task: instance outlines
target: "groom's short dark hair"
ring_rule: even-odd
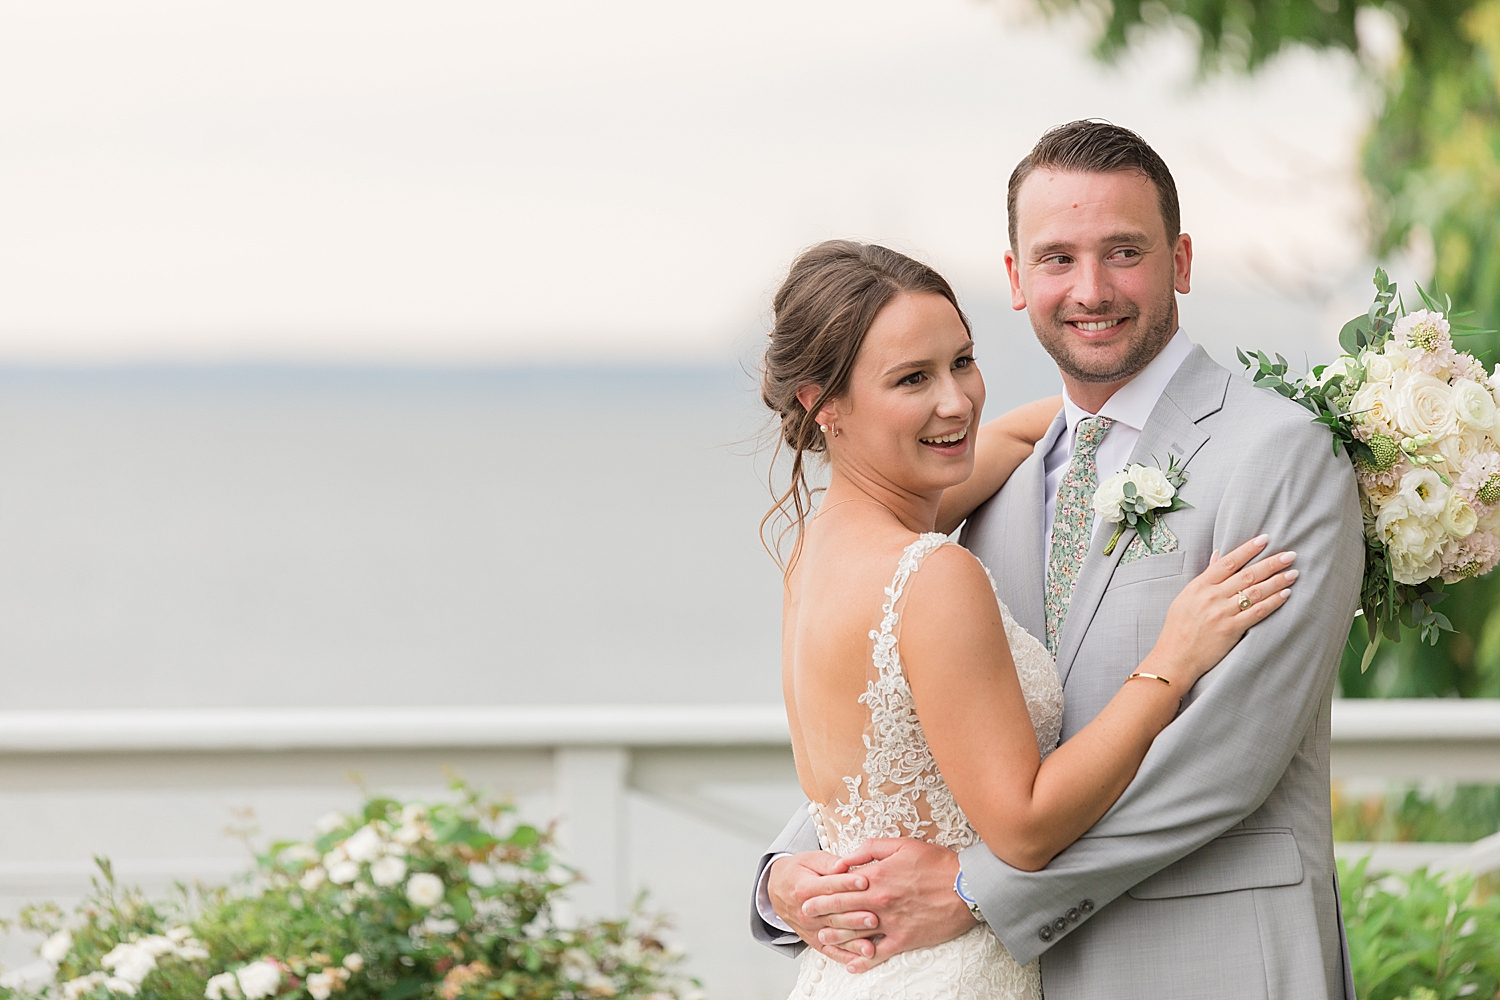
[[[1017,198],[1020,187],[1034,169],[1047,169],[1062,172],[1101,173],[1123,171],[1139,172],[1151,180],[1157,189],[1160,208],[1169,240],[1174,242],[1180,232],[1180,211],[1177,190],[1171,174],[1162,158],[1135,132],[1105,121],[1079,120],[1055,127],[1041,137],[1028,155],[1019,162],[1009,179],[1007,204],[1010,245],[1013,251],[1017,249]]]

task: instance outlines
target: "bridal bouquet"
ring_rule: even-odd
[[[1366,555],[1361,605],[1370,637],[1362,668],[1368,667],[1382,636],[1399,641],[1401,624],[1419,630],[1421,639],[1435,644],[1441,631],[1452,631],[1451,622],[1434,608],[1444,598],[1443,585],[1489,572],[1500,559],[1500,423],[1497,418],[1500,365],[1491,375],[1474,356],[1454,349],[1449,303],[1442,307],[1419,288],[1425,308],[1407,313],[1386,273],[1376,270],[1376,295],[1367,313],[1346,323],[1339,337],[1344,353],[1331,365],[1316,367],[1306,376],[1291,372],[1284,358],[1238,352],[1259,386],[1270,388],[1306,407],[1332,431],[1334,451],[1347,453],[1355,466],[1365,523]]]

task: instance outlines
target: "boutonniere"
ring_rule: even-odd
[[[1152,531],[1161,516],[1169,512],[1192,507],[1178,496],[1178,491],[1187,480],[1187,473],[1178,467],[1176,459],[1172,457],[1166,470],[1135,464],[1105,479],[1097,489],[1093,499],[1093,508],[1097,516],[1118,526],[1104,550],[1105,555],[1111,554],[1126,528],[1134,528],[1149,549]]]

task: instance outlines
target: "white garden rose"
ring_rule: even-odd
[[[324,884],[327,879],[326,871],[320,866],[316,866],[304,872],[299,880],[299,884],[303,890],[310,892],[315,891]]]
[[[108,976],[101,972],[97,971],[65,982],[62,987],[62,994],[65,1000],[75,1000],[87,993],[92,993],[95,987],[104,983]]]
[[[1401,477],[1399,495],[1411,513],[1427,518],[1437,518],[1447,505],[1450,488],[1432,468],[1413,468]]]
[[[405,861],[398,857],[388,855],[380,858],[371,864],[370,871],[372,880],[376,885],[386,887],[395,885],[403,879],[407,870]]]
[[[280,855],[281,860],[285,863],[299,862],[304,863],[315,863],[319,861],[321,856],[315,848],[308,844],[298,843],[285,848]]]
[[[1175,489],[1168,480],[1165,473],[1158,468],[1132,464],[1127,469],[1130,479],[1135,485],[1139,494],[1151,507],[1156,508],[1167,506],[1175,494]]]
[[[1489,431],[1495,427],[1496,409],[1495,401],[1489,389],[1467,378],[1455,380],[1450,388],[1455,416],[1460,424],[1482,431]]]
[[[225,972],[212,977],[207,981],[205,993],[206,1000],[241,1000],[242,996],[235,974],[230,972]]]
[[[382,840],[378,832],[371,825],[365,825],[348,838],[342,845],[347,856],[354,861],[365,863],[373,862],[382,852]]]
[[[354,882],[358,877],[360,870],[360,864],[352,860],[343,860],[329,866],[327,870],[328,879],[335,884],[344,885]]]
[[[318,972],[308,975],[305,981],[305,986],[309,995],[315,1000],[328,1000],[335,988],[335,977],[327,972]]]
[[[1474,509],[1455,489],[1449,493],[1444,510],[1438,516],[1439,523],[1448,534],[1456,538],[1466,537],[1474,531],[1478,523],[1478,516]]]
[[[1393,339],[1387,341],[1382,351],[1382,355],[1391,366],[1393,372],[1404,370],[1406,366],[1406,358],[1398,341]]]
[[[1389,380],[1397,369],[1393,365],[1390,357],[1382,353],[1367,351],[1362,355],[1360,360],[1365,369],[1366,381],[1383,382]]]
[[[1442,569],[1441,556],[1436,554],[1424,560],[1417,555],[1397,549],[1388,549],[1392,576],[1397,582],[1409,585],[1416,585],[1439,576]]]
[[[361,971],[364,966],[364,959],[359,953],[355,952],[345,956],[342,962],[343,966],[352,973],[357,973]]]
[[[1412,511],[1404,495],[1393,500],[1376,514],[1375,534],[1386,545],[1391,564],[1393,577],[1400,583],[1417,584],[1436,575],[1441,569],[1441,546],[1448,536],[1435,517],[1425,517]]]
[[[67,956],[73,947],[73,939],[69,930],[63,929],[49,936],[39,949],[39,954],[41,958],[58,966]]]
[[[1451,478],[1460,474],[1462,469],[1470,463],[1481,451],[1485,450],[1485,436],[1482,432],[1469,428],[1464,428],[1445,435],[1434,442],[1433,447],[1446,460],[1442,468]]]
[[[100,959],[100,965],[105,969],[110,970],[118,977],[138,985],[156,966],[155,956],[145,948],[137,944],[129,943],[122,943],[117,945]]]
[[[1350,403],[1349,411],[1358,415],[1356,419],[1374,426],[1379,431],[1393,430],[1396,426],[1396,404],[1394,391],[1387,382],[1367,381],[1355,394]]]
[[[406,895],[409,901],[418,907],[429,908],[438,904],[444,897],[444,884],[438,876],[430,873],[418,873],[411,876],[407,884]]]
[[[263,960],[244,965],[236,974],[237,981],[245,1000],[260,1000],[274,995],[279,987],[282,976],[280,969],[270,962]]]
[[[317,833],[322,834],[331,833],[343,827],[347,822],[347,817],[335,810],[326,814],[316,822],[314,828]]]
[[[129,996],[135,996],[137,992],[136,984],[120,977],[107,977],[103,984],[106,990],[111,993]]]
[[[1129,479],[1128,470],[1108,476],[1100,485],[1094,494],[1093,507],[1096,516],[1110,523],[1117,523],[1123,519],[1120,507],[1124,499],[1123,486]]]
[[[1434,376],[1405,372],[1394,376],[1396,426],[1404,433],[1411,436],[1427,434],[1439,436],[1447,432],[1454,417],[1451,391],[1446,383]]]

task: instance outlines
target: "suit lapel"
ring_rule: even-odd
[[[1196,347],[1176,372],[1151,413],[1128,462],[1135,464],[1160,464],[1164,469],[1172,457],[1185,469],[1209,437],[1198,422],[1222,407],[1230,374],[1214,362],[1201,347]],[[1096,533],[1077,580],[1059,643],[1057,664],[1061,679],[1066,683],[1079,647],[1129,541],[1123,538],[1108,557],[1103,553],[1113,530],[1101,530]],[[1119,470],[1098,470],[1101,480]]]

